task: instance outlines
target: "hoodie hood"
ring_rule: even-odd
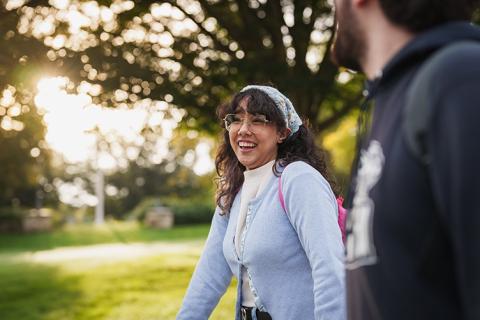
[[[474,25],[468,22],[463,21],[461,22],[453,22],[444,24],[426,31],[417,35],[398,52],[385,66],[382,71],[380,76],[368,82],[367,85],[369,88],[373,86],[375,87],[384,85],[393,79],[402,74],[405,69],[422,61],[429,57],[432,53],[445,46],[453,42],[467,40],[480,42],[480,27]]]

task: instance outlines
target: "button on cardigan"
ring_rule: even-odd
[[[287,165],[282,174],[282,191],[285,199],[286,213],[281,206],[278,194],[278,177],[273,176],[260,194],[249,202],[250,212],[246,220],[247,230],[245,234],[243,255],[238,256],[235,249],[234,240],[240,201],[240,193],[236,195],[229,214],[220,215],[220,208],[216,209],[204,250],[196,267],[180,310],[177,316],[178,320],[196,320],[207,319],[230,283],[232,275],[239,279],[235,312],[235,320],[240,318],[241,284],[241,264],[246,266],[251,277],[252,290],[256,297],[256,308],[269,312],[273,320],[309,319],[322,320],[345,320],[345,285],[343,261],[344,251],[341,235],[337,222],[337,202],[328,182],[313,167],[303,162],[299,161]]]

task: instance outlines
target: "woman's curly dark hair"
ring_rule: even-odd
[[[313,134],[306,124],[300,126],[299,130],[290,136],[278,146],[278,151],[276,160],[272,170],[277,177],[282,173],[277,170],[277,163],[282,168],[295,161],[304,161],[316,169],[329,183],[335,194],[338,195],[337,185],[333,177],[328,170],[325,152],[315,145]],[[228,131],[224,129],[223,134],[223,141],[218,150],[215,161],[216,170],[218,175],[217,183],[216,202],[224,214],[229,212],[236,195],[243,183],[245,167],[239,162],[230,143],[229,135]],[[281,112],[274,102],[267,94],[260,90],[256,89],[250,89],[236,94],[233,98],[231,102],[220,106],[217,110],[218,119],[222,120],[226,114],[235,113],[241,101],[247,98],[247,112],[253,114],[260,114],[265,115],[268,120],[276,125],[278,130],[285,130],[286,126],[285,121]],[[224,127],[223,120],[222,127]]]

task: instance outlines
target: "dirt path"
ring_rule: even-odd
[[[165,242],[143,243],[119,244],[104,244],[76,247],[66,247],[47,250],[9,255],[9,260],[17,260],[38,263],[62,263],[67,262],[71,263],[77,261],[95,261],[96,263],[129,260],[145,257],[163,254],[182,253],[190,253],[195,254],[200,253],[203,246],[204,241],[191,241],[189,242]]]

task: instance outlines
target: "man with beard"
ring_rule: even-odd
[[[434,319],[480,319],[480,176],[480,29],[467,21],[478,4],[476,0],[335,0],[337,27],[336,39],[332,54],[337,64],[366,73],[367,79],[366,101],[362,105],[359,151],[355,163],[350,195],[350,208],[347,226],[347,298],[349,319],[379,320]]]

